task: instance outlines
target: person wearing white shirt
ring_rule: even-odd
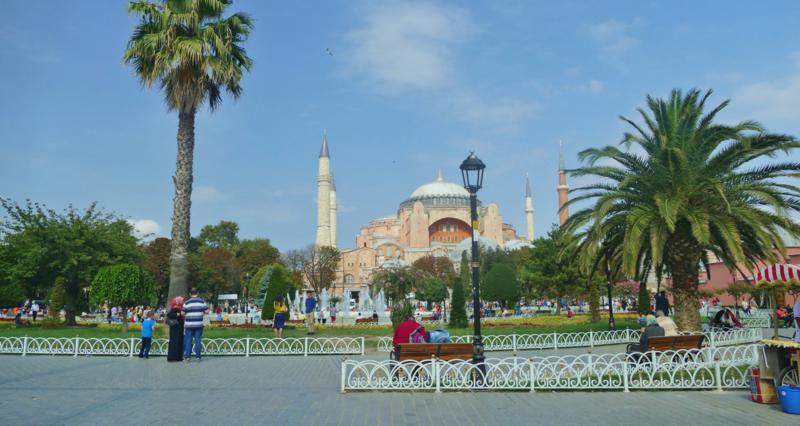
[[[31,308],[32,316],[33,321],[35,322],[36,319],[40,308],[37,302],[35,300],[32,304]]]

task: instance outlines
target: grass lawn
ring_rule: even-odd
[[[483,335],[504,334],[537,334],[557,332],[561,333],[595,331],[603,331],[608,329],[607,318],[595,323],[588,322],[588,317],[580,316],[570,319],[564,317],[542,316],[529,319],[509,321],[508,323],[494,322],[490,319],[484,320],[482,331]],[[63,337],[110,338],[140,337],[138,328],[130,327],[127,333],[123,333],[119,325],[81,325],[73,327],[62,326],[51,328],[37,325],[17,327],[9,323],[1,323],[0,328],[0,337],[17,337],[21,336],[38,337]],[[346,327],[318,326],[315,337],[331,337],[346,336],[355,337],[364,336],[367,340],[374,341],[381,336],[391,337],[392,333],[391,326],[378,326]],[[251,329],[211,327],[207,326],[204,330],[204,338],[235,338],[250,337],[254,338],[275,337],[272,329],[263,327]],[[636,319],[630,315],[620,315],[617,319],[617,329],[636,328]],[[307,337],[304,327],[286,326],[283,337]],[[450,328],[442,326],[449,329],[451,335],[472,335],[472,328]],[[156,331],[156,337],[165,337],[163,325],[159,325],[160,330]]]

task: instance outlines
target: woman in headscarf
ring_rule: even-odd
[[[180,296],[176,296],[170,303],[170,309],[166,316],[166,323],[169,328],[169,339],[167,360],[170,362],[183,360],[183,350],[184,321],[182,309],[184,298]]]

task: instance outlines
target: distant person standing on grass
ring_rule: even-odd
[[[199,291],[195,288],[190,289],[190,297],[183,305],[183,310],[185,318],[184,323],[184,328],[185,332],[184,339],[184,361],[190,361],[191,357],[192,347],[194,344],[195,354],[198,361],[201,361],[201,344],[203,329],[203,319],[208,308],[206,303],[203,299],[199,297]]]
[[[139,358],[149,359],[149,353],[151,348],[153,333],[156,323],[153,318],[154,316],[152,311],[148,310],[145,314],[146,319],[142,322],[141,329],[141,346],[139,354]]]
[[[305,321],[307,329],[307,334],[312,335],[314,334],[314,327],[315,315],[316,301],[311,290],[307,290],[307,296],[305,302]]]
[[[31,307],[32,318],[35,323],[40,308],[37,302],[35,301],[33,301]]]

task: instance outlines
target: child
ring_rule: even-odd
[[[282,338],[284,326],[288,309],[287,305],[284,302],[284,296],[278,295],[275,300],[273,304],[274,311],[273,324],[273,329],[274,329],[276,338]]]
[[[142,323],[142,335],[141,346],[139,354],[139,358],[149,358],[149,354],[151,347],[153,333],[156,323],[153,317],[153,313],[151,309],[146,312],[146,319]]]

